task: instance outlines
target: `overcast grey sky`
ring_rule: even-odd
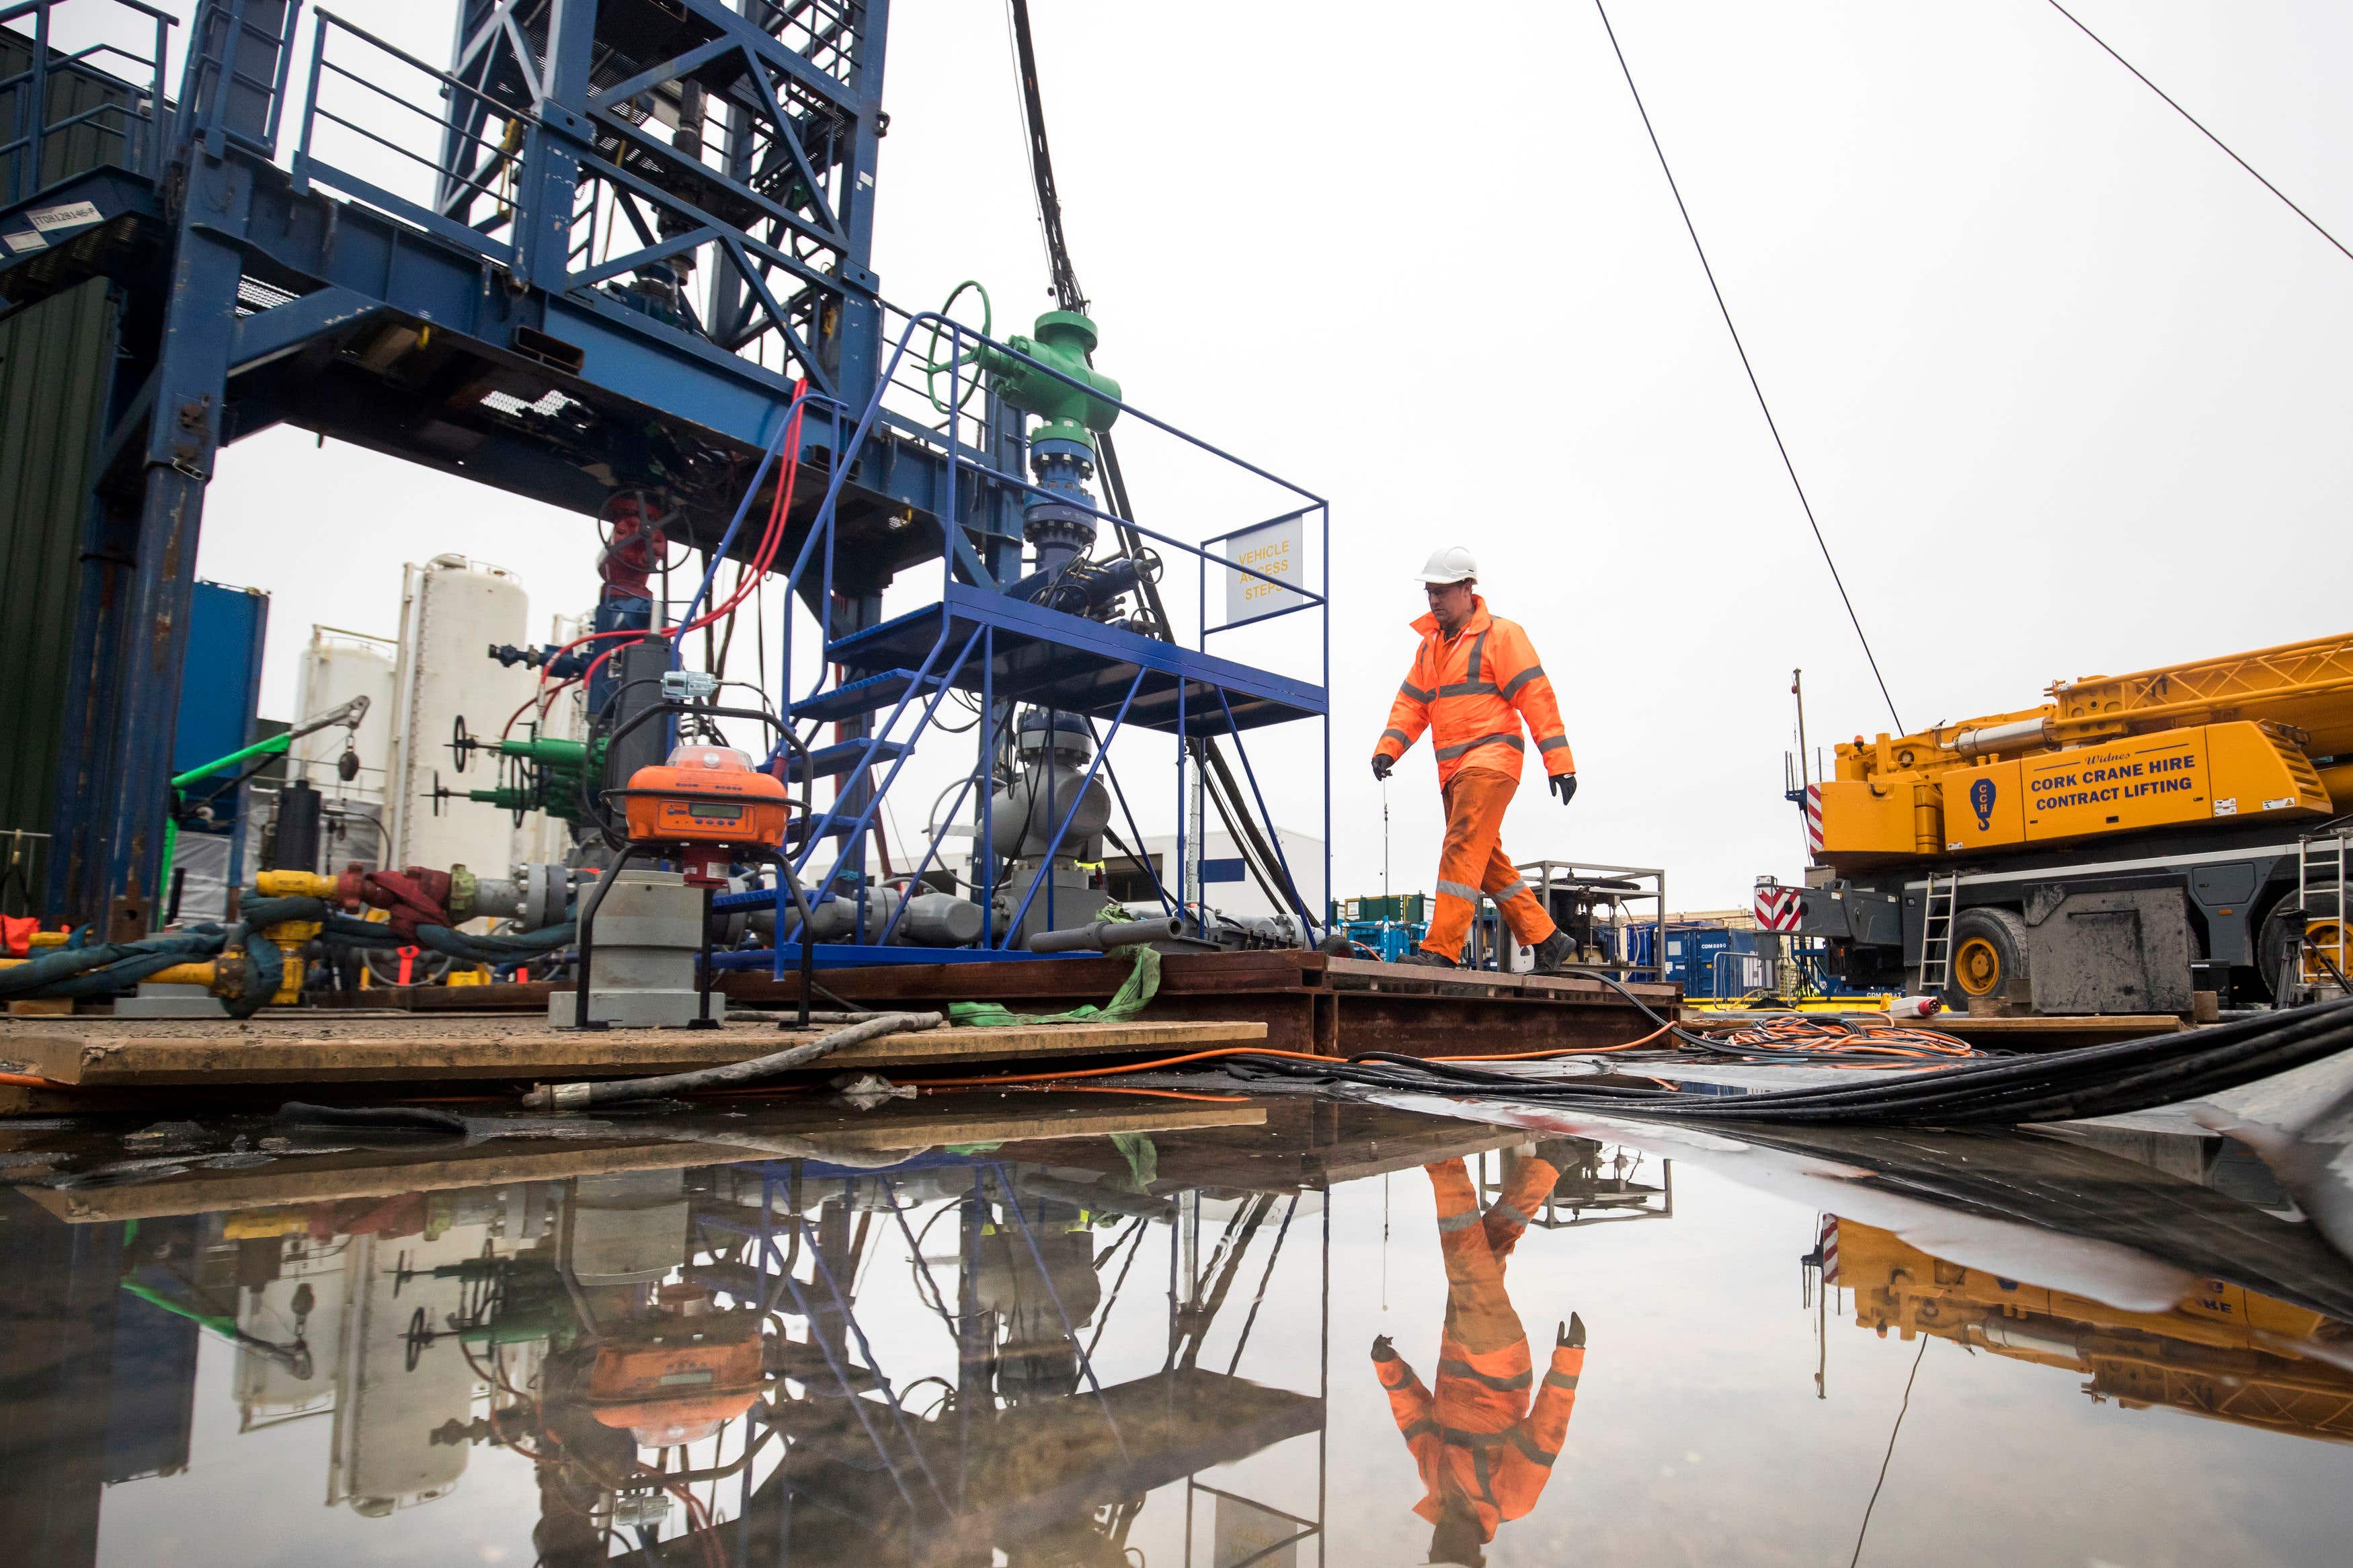
[[[1741,903],[1754,873],[1798,874],[1801,839],[1781,789],[1791,667],[1805,668],[1810,735],[1820,742],[1889,727],[1589,4],[1493,5],[1441,14],[1399,4],[1159,6],[1034,0],[1043,84],[1072,248],[1103,332],[1099,360],[1139,403],[1312,487],[1333,500],[1335,891],[1379,890],[1379,797],[1364,764],[1410,651],[1421,557],[1448,542],[1477,551],[1493,608],[1526,625],[1562,695],[1584,787],[1566,812],[1531,785],[1507,819],[1512,853],[1668,867],[1678,906]],[[1611,17],[1906,724],[2030,706],[2049,682],[2345,630],[2353,454],[2353,267],[2041,0],[1930,7],[1840,0],[1619,0]],[[393,627],[400,562],[459,549],[523,573],[539,618],[591,596],[588,523],[284,430],[231,451],[207,508],[200,571],[274,593],[266,710],[283,714],[308,623]],[[988,0],[901,0],[893,8],[875,261],[892,299],[922,309],[968,276],[991,285],[1000,335],[1048,302],[1002,6]],[[2076,13],[2341,237],[2353,236],[2353,9],[2325,0],[2083,0]],[[1440,820],[1426,748],[1391,783],[1397,889],[1428,886]],[[1285,825],[1317,830],[1310,736],[1252,746]],[[1189,534],[1199,494],[1137,439],[1131,479],[1144,521]],[[449,5],[351,5],[349,14],[432,59],[447,55]],[[1313,646],[1269,636],[1261,655],[1313,673]],[[1167,825],[1166,783],[1138,792],[1148,832]],[[911,831],[928,787],[896,810]]]

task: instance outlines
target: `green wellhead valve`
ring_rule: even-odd
[[[1090,319],[1077,311],[1053,310],[1039,316],[1031,336],[1014,335],[1008,340],[1010,354],[986,345],[979,352],[979,363],[995,379],[996,390],[1008,404],[1040,417],[1045,423],[1033,436],[1033,441],[1071,441],[1093,451],[1092,433],[1108,430],[1116,419],[1121,391],[1118,382],[1090,366],[1087,357],[1098,344],[1098,331]],[[1037,367],[1043,364],[1081,384],[1075,386]]]

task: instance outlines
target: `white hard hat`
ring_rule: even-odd
[[[1450,546],[1434,552],[1429,559],[1418,579],[1427,584],[1448,584],[1472,579],[1478,576],[1477,565],[1471,552],[1462,546]]]

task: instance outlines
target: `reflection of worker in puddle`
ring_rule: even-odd
[[[1513,1248],[1559,1176],[1556,1146],[1544,1142],[1535,1156],[1515,1163],[1502,1197],[1482,1215],[1474,1183],[1459,1158],[1425,1166],[1434,1189],[1449,1292],[1434,1392],[1423,1384],[1383,1334],[1374,1342],[1371,1356],[1428,1492],[1414,1511],[1434,1526],[1429,1562],[1478,1568],[1500,1522],[1526,1515],[1540,1496],[1565,1436],[1585,1355],[1585,1327],[1575,1314],[1558,1328],[1550,1366],[1537,1384],[1524,1327],[1505,1290],[1504,1274]]]

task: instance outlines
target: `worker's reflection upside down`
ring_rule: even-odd
[[[1564,1441],[1585,1356],[1585,1328],[1575,1313],[1558,1328],[1548,1370],[1537,1381],[1525,1329],[1506,1291],[1504,1275],[1509,1255],[1560,1175],[1551,1145],[1540,1144],[1535,1156],[1517,1161],[1502,1195],[1482,1214],[1473,1180],[1459,1158],[1425,1166],[1436,1195],[1437,1223],[1450,1290],[1433,1388],[1425,1385],[1383,1335],[1375,1340],[1371,1356],[1427,1492],[1414,1511],[1434,1527],[1429,1562],[1479,1567],[1501,1521],[1521,1518],[1535,1507]]]

